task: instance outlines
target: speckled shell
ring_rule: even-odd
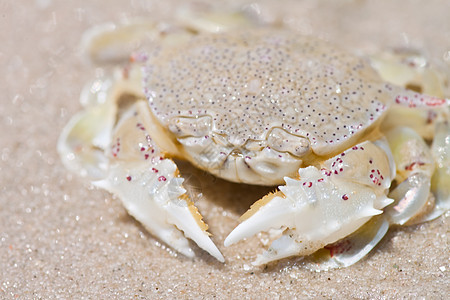
[[[195,36],[186,44],[157,52],[149,59],[145,68],[145,91],[152,111],[163,125],[168,126],[174,118],[197,118],[206,117],[209,121],[205,123],[209,131],[226,136],[228,142],[237,147],[241,146],[249,140],[266,140],[272,128],[281,128],[293,135],[306,138],[316,154],[325,155],[348,146],[348,142],[371,126],[384,112],[392,99],[392,88],[382,81],[366,60],[335,48],[324,41],[285,30],[263,29],[253,29],[248,31],[217,34],[204,34]],[[201,135],[209,132],[201,129]]]

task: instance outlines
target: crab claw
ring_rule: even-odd
[[[222,262],[224,258],[207,233],[207,225],[202,221],[202,217],[182,186],[184,179],[179,176],[177,166],[159,147],[171,153],[176,153],[176,146],[161,133],[161,129],[154,122],[145,102],[133,97],[123,98],[116,93],[126,90],[132,90],[136,87],[121,83],[116,83],[117,89],[108,91],[108,98],[102,103],[94,104],[72,119],[63,131],[58,144],[58,149],[64,163],[72,170],[91,179],[95,186],[106,189],[120,198],[129,213],[145,226],[148,231],[179,252],[189,257],[193,257],[194,253],[187,239],[191,239],[200,247]],[[152,139],[149,132],[159,141],[157,145]]]
[[[261,231],[267,231],[271,229],[286,229],[281,237],[274,241],[268,250],[258,257],[254,264],[258,265],[295,255],[304,256],[312,253],[353,233],[374,216],[381,214],[384,207],[390,204],[392,200],[386,197],[386,192],[389,187],[395,166],[388,147],[382,140],[375,142],[364,142],[322,163],[320,169],[313,166],[299,169],[299,179],[285,178],[286,185],[279,187],[280,191],[267,195],[253,205],[248,212],[242,216],[242,223],[237,226],[224,241],[226,246],[253,235]]]
[[[153,129],[153,125],[148,122],[152,119],[144,101],[138,101],[122,114],[113,134],[113,144],[108,155],[110,159],[110,169],[106,178],[93,183],[97,186],[103,188],[118,196],[121,200],[129,213],[145,226],[150,232],[179,252],[189,257],[193,257],[194,253],[190,246],[186,237],[191,239],[200,247],[223,263],[225,259],[211,240],[207,231],[207,225],[202,221],[202,217],[182,186],[184,179],[179,176],[176,164],[163,153],[152,139],[148,129]]]

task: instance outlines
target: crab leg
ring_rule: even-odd
[[[104,151],[111,143],[111,137],[119,107],[118,102],[123,91],[127,91],[131,94],[139,94],[140,89],[139,85],[135,84],[139,79],[136,70],[130,73],[134,80],[123,81],[121,72],[116,72],[113,79],[106,78],[97,79],[84,87],[80,100],[81,104],[85,107],[85,110],[75,115],[63,129],[58,142],[57,149],[65,166],[73,172],[92,180],[97,180],[105,177],[107,172],[108,160]]]
[[[226,246],[233,244],[240,240],[251,236],[261,231],[267,231],[271,229],[285,229],[283,235],[272,243],[269,250],[260,255],[254,263],[258,265],[295,255],[304,256],[312,253],[353,233],[372,217],[381,214],[383,208],[393,202],[386,195],[394,172],[395,166],[388,147],[384,141],[362,143],[322,163],[319,167],[311,166],[299,169],[299,177],[295,179],[285,177],[286,185],[278,187],[280,191],[266,196],[257,202],[250,209],[242,218],[242,223],[237,226],[224,241]],[[376,239],[380,239],[379,235],[375,234]]]
[[[136,20],[125,25],[116,25],[112,23],[101,24],[91,28],[83,34],[81,44],[81,48],[84,53],[85,58],[91,62],[98,64],[125,62],[129,59],[131,53],[139,46],[146,43],[151,42],[160,34],[160,31],[154,23],[142,20]]]
[[[105,155],[103,150],[110,142],[110,133],[113,127],[114,122],[115,108],[104,104],[97,106],[90,110],[81,112],[73,117],[63,130],[60,136],[57,147],[62,161],[66,168],[85,177],[92,179],[97,179],[102,178],[106,175],[108,160]]]
[[[386,210],[390,223],[400,225],[424,222],[437,217],[450,208],[450,195],[449,188],[450,184],[449,157],[450,140],[449,109],[448,100],[442,100],[437,109],[427,111],[433,118],[426,121],[432,125],[431,134],[425,134],[426,137],[434,136],[431,149],[417,132],[407,127],[397,127],[387,131],[386,136],[393,153],[397,167],[396,179],[398,186],[390,192],[389,197],[395,199],[395,203]],[[397,112],[413,113],[426,111],[413,108],[419,103],[408,102],[414,104],[412,108],[399,107],[392,119],[399,121],[405,120],[405,116]]]
[[[431,220],[439,216],[446,211],[450,209],[450,121],[448,120],[437,124],[435,137],[431,149],[437,165],[436,170],[432,178],[431,186],[431,190],[435,196],[435,211],[427,217],[424,221]]]
[[[419,134],[407,127],[398,127],[388,132],[386,136],[396,164],[396,180],[399,184],[388,195],[396,201],[385,210],[391,224],[403,225],[408,222],[409,223],[421,215],[428,213],[429,207],[433,208],[434,203],[430,203],[430,187],[431,177],[435,169],[435,162],[431,150]]]

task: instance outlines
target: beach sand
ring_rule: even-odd
[[[223,181],[194,168],[186,163],[180,163],[181,172],[202,195],[196,201],[210,228],[212,238],[227,259],[224,265],[196,247],[197,257],[190,259],[175,253],[159,242],[128,214],[118,200],[106,192],[92,188],[89,183],[65,170],[56,151],[57,139],[64,125],[81,107],[78,98],[83,85],[95,76],[95,68],[83,63],[78,46],[83,32],[92,26],[106,22],[117,22],[142,17],[170,22],[174,11],[186,2],[180,1],[83,1],[30,0],[26,1],[0,1],[0,117],[1,127],[0,146],[0,299],[78,298],[107,299],[202,298],[248,298],[252,299],[301,298],[415,298],[444,299],[450,294],[449,263],[449,214],[425,224],[390,230],[386,237],[366,258],[349,268],[317,273],[305,269],[298,258],[288,259],[266,267],[253,267],[251,263],[264,247],[259,236],[226,248],[222,245],[225,237],[238,223],[238,218],[252,203],[271,189],[256,186],[240,185]],[[264,21],[281,23],[302,33],[317,35],[358,53],[369,53],[377,50],[407,47],[420,50],[429,60],[450,69],[450,0],[413,1],[388,0],[380,1],[263,1],[259,3],[242,0],[223,2],[230,10],[246,4],[247,11],[259,12]],[[205,7],[196,0],[194,7]]]

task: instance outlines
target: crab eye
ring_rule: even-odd
[[[288,152],[294,156],[301,157],[307,154],[310,150],[310,143],[308,139],[304,137],[294,135],[280,128],[274,128],[270,133],[268,137],[268,145],[273,149],[282,152]]]
[[[198,118],[192,117],[175,117],[170,120],[169,127],[170,131],[174,133],[178,137],[183,137],[190,136],[199,137],[204,136],[209,134],[211,129],[211,116],[203,116]]]

